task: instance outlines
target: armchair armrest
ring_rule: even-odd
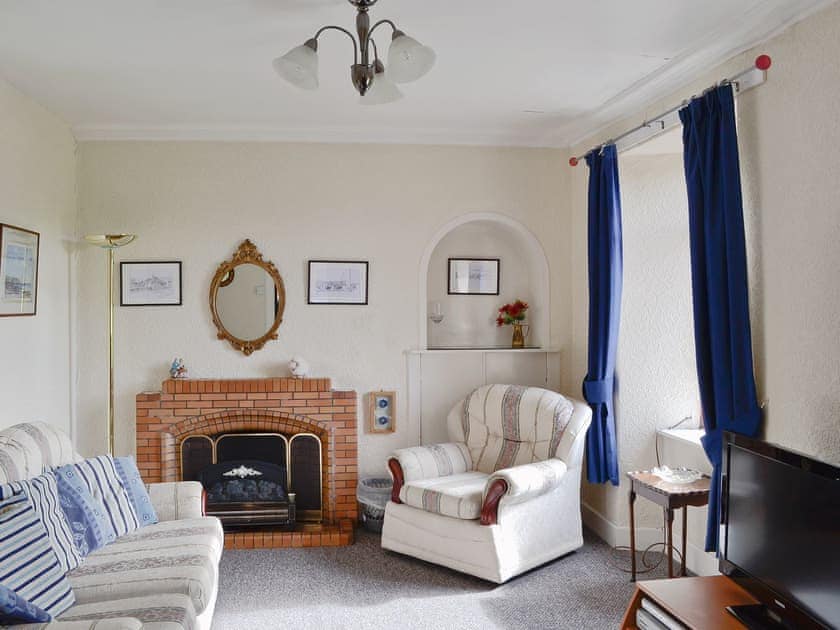
[[[185,482],[169,482],[148,484],[147,487],[151,501],[160,522],[200,517],[204,515],[204,491],[200,482],[190,481]]]
[[[558,486],[567,469],[566,464],[561,460],[555,458],[547,460],[500,470],[492,474],[487,482],[481,514],[481,525],[491,525],[498,522],[498,510],[500,502],[503,498],[506,504],[514,504],[523,502],[549,492]]]
[[[388,460],[388,469],[394,481],[392,493],[392,501],[400,503],[399,494],[404,483],[422,479],[427,479],[452,475],[466,472],[472,469],[472,463],[469,451],[464,443],[444,443],[440,444],[413,447],[396,450]]]

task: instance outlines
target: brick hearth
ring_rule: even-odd
[[[356,489],[358,473],[357,454],[357,392],[332,390],[330,379],[267,378],[243,380],[208,379],[204,380],[165,380],[161,391],[140,393],[136,398],[137,464],[146,483],[181,480],[179,451],[181,442],[187,435],[244,432],[275,432],[290,435],[302,432],[315,433],[322,441],[323,473],[322,494],[323,524],[299,524],[294,532],[248,531],[226,534],[225,546],[232,548],[294,547],[347,545],[353,543],[353,528],[357,518]]]

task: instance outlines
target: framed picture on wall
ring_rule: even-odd
[[[182,263],[178,261],[157,262],[153,261],[120,262],[120,305],[125,307],[138,306],[182,306]]]
[[[368,424],[370,433],[393,433],[395,430],[396,414],[396,392],[392,391],[379,391],[369,393],[369,413]]]
[[[25,229],[0,223],[0,317],[23,316],[35,316],[37,308],[37,301],[39,250],[40,233]]]
[[[335,261],[309,260],[308,265],[308,304],[341,305],[368,305],[368,261]]]
[[[499,295],[500,258],[448,258],[448,295]]]

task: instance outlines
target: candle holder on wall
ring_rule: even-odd
[[[432,305],[432,311],[428,318],[435,324],[440,324],[444,320],[444,316],[440,302],[434,302]]]

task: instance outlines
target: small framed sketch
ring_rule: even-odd
[[[500,258],[448,258],[448,295],[499,295]]]
[[[21,316],[32,316],[36,315],[40,233],[4,224],[0,224],[0,317]]]
[[[368,261],[331,261],[309,260],[308,265],[308,304],[343,305],[368,305]]]
[[[121,295],[120,300],[120,306],[182,306],[182,274],[180,261],[155,262],[151,261],[120,262]]]
[[[369,413],[369,433],[392,433],[395,431],[396,413],[396,392],[392,391],[379,391],[369,393],[370,408]]]

